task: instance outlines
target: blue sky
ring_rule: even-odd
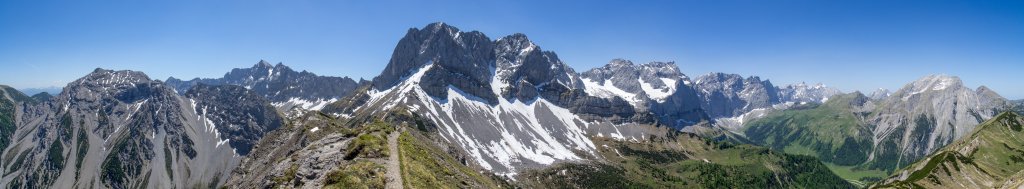
[[[871,91],[879,87],[894,90],[915,79],[934,73],[957,75],[970,87],[986,85],[1012,100],[1024,97],[1024,1],[799,1],[628,1],[549,2],[545,1],[281,1],[108,1],[101,3],[78,1],[16,1],[2,0],[0,9],[0,83],[19,88],[61,86],[97,68],[144,70],[153,79],[207,77],[219,77],[232,68],[249,67],[261,59],[324,75],[370,78],[380,73],[387,62],[395,45],[408,29],[442,21],[463,29],[482,31],[493,39],[514,33],[524,33],[544,49],[554,51],[578,72],[600,66],[615,58],[626,58],[635,62],[674,61],[692,78],[712,71],[760,76],[781,85],[796,82],[823,83],[848,91]]]

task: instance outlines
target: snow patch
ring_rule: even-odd
[[[327,105],[337,101],[337,98],[325,99],[320,99],[310,100],[294,97],[293,97],[288,100],[283,102],[276,102],[272,103],[273,106],[278,107],[299,107],[303,109],[310,110],[321,110]]]
[[[652,99],[656,100],[660,102],[664,102],[665,98],[666,98],[674,93],[676,89],[676,84],[677,80],[666,78],[658,78],[666,85],[661,88],[656,88],[642,79],[638,79],[638,81],[641,85],[641,87],[646,94]]]
[[[943,78],[931,89],[934,90],[943,90],[947,88],[953,84],[955,82],[951,79],[945,78]]]
[[[408,88],[423,105],[415,108],[437,122],[440,127],[442,138],[464,148],[473,159],[475,163],[488,170],[503,168],[498,173],[504,175],[514,175],[519,164],[530,163],[549,165],[559,161],[582,159],[573,151],[594,152],[595,146],[585,135],[583,129],[586,123],[566,109],[554,105],[543,99],[527,102],[500,98],[497,105],[487,104],[485,100],[466,93],[452,86],[448,86],[448,97],[444,99],[431,97],[418,87]],[[498,134],[497,138],[480,139],[476,134],[481,132]],[[469,124],[480,124],[469,120],[499,120],[485,125],[466,125]],[[405,83],[417,82],[412,77]],[[549,118],[549,116],[555,118],[550,120],[546,119],[542,121],[541,117]],[[497,91],[501,85],[492,85]],[[399,89],[405,92],[404,86],[399,85]],[[465,117],[467,110],[472,119]],[[558,126],[551,127],[553,120]],[[543,111],[550,114],[540,115]],[[557,132],[549,128],[558,128]],[[400,101],[409,100],[404,97]]]
[[[216,148],[224,144],[228,143],[230,139],[223,139],[225,140],[221,140],[216,143],[215,148]]]
[[[597,82],[593,81],[588,78],[583,78],[582,80],[585,86],[585,92],[590,95],[604,98],[608,98],[619,97],[624,99],[632,104],[638,103],[639,100],[637,99],[636,94],[630,93],[619,88],[613,85],[610,78],[601,84]]]

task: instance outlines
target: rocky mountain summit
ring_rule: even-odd
[[[182,94],[198,84],[217,85],[234,85],[243,87],[269,99],[276,106],[283,110],[287,110],[297,107],[304,109],[318,110],[331,103],[349,94],[365,81],[356,81],[347,77],[339,77],[321,76],[305,71],[298,72],[283,64],[272,65],[266,61],[262,60],[251,68],[236,68],[227,73],[221,78],[197,78],[185,81],[173,77],[167,78],[166,83]]]
[[[582,73],[581,77],[588,95],[609,99],[621,99],[630,103],[636,110],[652,113],[660,123],[677,128],[688,126],[709,119],[700,105],[702,101],[694,89],[688,77],[681,72],[674,62],[654,62],[636,65],[630,61],[622,59],[614,59],[605,66],[592,69]]]
[[[753,76],[745,78],[737,74],[711,73],[698,77],[695,83],[695,87],[700,94],[702,101],[701,107],[706,111],[709,116],[714,118],[723,117],[734,117],[756,109],[763,109],[782,102],[777,88],[769,81],[760,79],[759,77]]]
[[[584,80],[587,84],[588,94],[601,97],[612,97],[616,96],[631,101],[649,99],[664,102],[668,96],[672,95],[676,91],[678,87],[677,83],[686,84],[690,82],[688,78],[680,72],[678,67],[672,62],[654,62],[646,64],[634,65],[631,61],[620,59],[614,59],[609,63],[602,67],[592,69],[581,74]]]
[[[808,102],[818,102],[823,103],[831,97],[842,93],[839,89],[832,88],[820,83],[811,86],[802,82],[797,84],[789,85],[779,88],[779,93],[780,101],[785,102],[807,103]]]
[[[880,100],[885,99],[892,95],[892,94],[888,89],[880,88],[868,95],[868,97],[874,100]]]
[[[978,124],[993,117],[1007,107],[1007,100],[983,86],[975,90],[965,87],[959,77],[946,75],[929,75],[906,85],[879,104],[879,111],[866,120],[874,125],[874,137],[879,146],[873,154],[872,159],[893,160],[899,161],[884,161],[877,164],[882,167],[897,167],[908,164],[966,135]]]

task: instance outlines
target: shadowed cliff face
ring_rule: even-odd
[[[258,140],[265,134],[280,127],[284,124],[284,120],[265,98],[241,87],[232,85],[223,85],[215,86],[199,84],[187,92],[184,96],[195,102],[196,109],[206,109],[208,117],[221,132],[222,136],[236,151],[240,155],[247,155]]]

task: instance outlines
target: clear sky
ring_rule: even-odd
[[[653,61],[674,61],[692,78],[712,71],[762,76],[778,85],[797,82],[822,83],[848,91],[871,91],[878,88],[896,89],[913,80],[934,73],[957,75],[970,87],[985,85],[1012,99],[1024,98],[1024,1],[930,1],[818,0],[752,1],[590,1],[570,2],[528,1],[379,1],[375,0],[327,1],[300,0],[296,1],[106,1],[102,3],[82,1],[43,1],[1,0],[0,5],[0,83],[19,88],[61,86],[97,68],[144,70],[152,79],[207,77],[219,77],[233,68],[250,67],[261,59],[324,75],[371,79],[384,68],[396,43],[410,27],[422,27],[431,22],[443,21],[464,30],[480,30],[493,39],[514,33],[524,33],[544,49],[554,51],[578,72],[600,66],[615,58],[625,58],[639,63]]]

